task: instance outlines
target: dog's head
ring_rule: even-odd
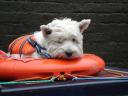
[[[63,18],[65,19],[56,19],[54,20],[50,23],[46,25],[41,25],[40,27],[42,32],[45,39],[45,47],[46,47],[48,52],[52,55],[53,58],[74,58],[80,56],[82,53],[83,55],[83,37],[82,33],[87,29],[89,25],[91,20],[89,19],[85,19],[79,22],[72,20],[68,18]]]

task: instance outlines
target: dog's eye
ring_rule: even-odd
[[[56,43],[61,44],[64,42],[62,41],[56,41]]]
[[[78,41],[74,38],[71,40],[76,43],[78,43]]]

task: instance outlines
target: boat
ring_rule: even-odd
[[[84,55],[80,60],[78,59],[72,63],[71,64],[72,60],[67,60],[71,63],[66,62],[61,65],[67,65],[76,63],[77,64],[86,64],[80,62],[85,62],[85,60],[87,65],[91,64],[89,62],[91,61],[92,64],[96,65],[95,67],[99,64],[100,64],[100,67],[97,67],[98,70],[94,70],[95,68],[93,69],[93,71],[87,70],[90,72],[89,73],[79,69],[78,66],[73,70],[68,71],[64,69],[65,70],[58,70],[57,72],[53,71],[52,73],[54,74],[48,74],[42,77],[39,77],[42,75],[36,77],[32,75],[25,73],[26,76],[21,76],[24,74],[20,74],[20,78],[19,75],[18,78],[12,78],[7,80],[6,76],[8,75],[9,77],[13,75],[7,74],[3,73],[3,74],[7,75],[4,77],[0,72],[1,83],[0,81],[0,95],[3,96],[29,96],[121,96],[128,95],[128,70],[126,69],[117,68],[109,67],[105,67],[105,64],[103,59],[93,54],[86,54],[88,55]],[[36,59],[28,58],[21,60],[23,59],[12,58],[8,58],[4,52],[0,52],[4,55],[2,56],[1,57],[0,64],[5,65],[6,63],[8,66],[8,61],[11,67],[12,62],[16,62],[12,64],[14,65],[17,64],[23,64],[24,66],[28,64],[29,66],[31,66],[27,63],[35,61],[40,61],[40,59]],[[51,59],[49,59],[47,64],[51,64]],[[89,59],[87,59],[88,56],[91,56],[91,60]],[[4,78],[5,80],[4,82],[2,78],[3,76]],[[89,61],[88,64],[86,60],[89,60]],[[16,77],[17,75],[14,74],[14,77]],[[16,71],[19,72],[16,70],[12,70],[14,71],[12,72]],[[38,65],[38,63],[34,63],[37,65]],[[2,72],[6,72],[7,71],[2,71]],[[20,70],[20,72],[18,74],[22,72]],[[59,61],[54,60],[57,62]],[[12,67],[15,69],[14,66]],[[27,76],[30,78],[25,77]],[[75,75],[74,73],[75,71]]]

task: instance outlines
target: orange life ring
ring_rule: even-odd
[[[12,58],[0,59],[0,80],[12,80],[28,78],[35,77],[40,77],[44,78],[50,76],[56,76],[60,74],[61,72],[78,75],[84,75],[88,76],[89,75],[93,75],[97,73],[98,72],[102,71],[104,69],[105,65],[104,60],[99,57],[93,54],[84,54],[81,58],[72,60],[66,60],[48,59],[37,59],[33,58],[17,59]]]

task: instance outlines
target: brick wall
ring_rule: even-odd
[[[42,24],[46,24],[50,22],[53,18],[62,17],[70,17],[76,20],[80,20],[84,18],[91,18],[92,22],[89,28],[84,36],[85,37],[84,42],[84,52],[87,53],[93,53],[98,55],[102,57],[107,63],[107,65],[115,66],[126,67],[128,68],[128,0],[0,0],[0,49],[3,50],[7,51],[7,47],[10,42],[15,38],[33,31],[39,30],[39,26]]]

